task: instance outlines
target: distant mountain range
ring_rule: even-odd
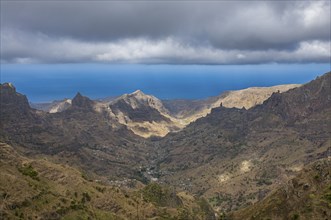
[[[81,215],[91,219],[245,219],[330,219],[330,181],[331,131],[331,71],[304,85],[288,85],[231,91],[203,100],[160,100],[139,90],[110,100],[92,100],[78,93],[72,100],[57,101],[47,105],[30,105],[25,95],[17,93],[15,87],[9,83],[0,84],[1,99],[0,156],[1,177],[0,181],[1,205],[0,216],[6,219],[24,218],[57,219],[74,219]]]
[[[158,136],[162,137],[171,132],[178,131],[193,121],[210,113],[211,109],[222,105],[229,108],[244,108],[248,109],[257,105],[261,104],[275,92],[283,92],[301,86],[298,84],[289,84],[270,87],[255,87],[234,91],[230,91],[223,93],[218,96],[200,100],[160,100],[153,96],[144,94],[142,91],[138,90],[130,94],[125,94],[119,97],[111,97],[100,100],[95,100],[95,105],[102,106],[105,110],[109,110],[113,116],[115,116],[120,123],[125,125],[136,134],[143,137]],[[30,107],[50,113],[57,113],[67,110],[71,105],[72,99],[66,99],[50,102],[52,103],[30,103]]]

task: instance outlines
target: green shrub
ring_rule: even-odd
[[[300,215],[296,213],[294,214],[293,215],[291,219],[294,220],[298,220],[300,216],[298,216]]]
[[[198,202],[199,205],[204,217],[206,218],[204,219],[214,219],[214,212],[210,205],[209,204],[206,200],[207,199],[201,198],[200,198]]]
[[[185,208],[181,208],[179,209],[178,210],[178,214],[177,219],[180,220],[186,220],[191,219],[190,212]]]
[[[105,187],[96,186],[96,188],[95,186],[96,190],[102,193],[103,193],[107,190],[106,189]]]
[[[155,204],[159,206],[165,206],[176,207],[182,204],[180,200],[177,196],[175,192],[171,192],[168,188],[164,188],[159,185],[160,184],[154,183],[150,183],[142,190],[142,194],[145,201],[154,203]]]
[[[164,193],[162,188],[159,184],[155,183],[150,183],[152,184],[149,184],[144,188],[142,192],[143,192],[143,196],[145,200],[149,202],[153,202],[157,204],[161,204],[163,199],[164,199],[165,193]]]
[[[330,204],[331,202],[331,193],[328,193],[324,195],[323,198],[326,199]]]
[[[38,180],[39,182],[38,172],[35,170],[34,169],[30,163],[29,165],[25,165],[22,167],[18,169],[23,175],[28,176],[35,180]]]
[[[82,195],[82,199],[81,202],[84,203],[90,201],[91,199],[90,195],[86,192],[85,191]]]
[[[271,185],[272,184],[272,180],[271,180],[267,178],[262,178],[258,180],[257,183],[258,186],[267,185]]]

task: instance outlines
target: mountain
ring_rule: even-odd
[[[283,93],[274,93],[262,104],[249,109],[227,108],[223,106],[212,109],[211,113],[204,117],[197,120],[186,127],[182,131],[168,135],[159,142],[159,154],[162,159],[158,162],[159,172],[161,176],[159,180],[207,198],[217,211],[226,212],[245,207],[262,199],[280,184],[289,180],[305,165],[321,158],[325,158],[329,155],[328,151],[330,144],[331,105],[330,90],[331,73],[328,73],[302,86]]]
[[[67,109],[71,106],[72,102],[72,99],[65,98],[67,99],[60,100],[56,100],[52,102],[48,103],[47,102],[43,103],[29,103],[32,108],[46,112],[53,113],[61,112]],[[117,98],[117,97],[110,96],[105,98],[94,100],[97,103],[103,103],[107,105],[109,105],[109,103]]]
[[[91,110],[94,108],[95,102],[92,100],[85,96],[83,96],[78,92],[75,97],[74,97],[72,101],[72,106],[70,106],[74,109]]]
[[[177,131],[180,129],[181,125],[178,120],[171,116],[168,110],[164,107],[162,102],[154,96],[144,94],[142,91],[138,90],[135,92],[121,96],[110,103],[109,107],[111,111],[116,117],[121,124],[125,125],[136,134],[143,137],[158,136],[165,136],[168,132],[173,131]]]
[[[54,113],[61,112],[67,109],[71,106],[72,100],[70,99],[65,99],[61,100],[57,100],[50,103],[30,103],[30,105],[32,108],[47,112],[52,113]]]
[[[160,100],[153,96],[144,94],[142,91],[138,90],[130,94],[126,94],[119,97],[110,97],[100,100],[95,100],[90,104],[90,108],[100,108],[109,112],[109,114],[116,118],[118,122],[124,125],[136,134],[145,138],[153,136],[163,137],[170,132],[176,132],[197,119],[205,116],[210,113],[211,109],[223,105],[229,108],[233,107],[240,108],[250,108],[261,103],[271,96],[272,92],[283,92],[296,87],[301,86],[296,84],[268,87],[254,87],[242,90],[225,92],[216,97],[200,100]],[[40,104],[29,103],[33,108],[52,113],[62,112],[70,107],[72,103],[72,99],[66,99],[59,101],[55,101],[51,103],[38,103]],[[77,94],[79,98],[82,94]]]
[[[26,97],[16,92],[15,88],[9,84],[4,84],[0,86],[1,96],[1,141],[9,144],[15,147],[25,155],[34,155],[38,157],[50,156],[55,161],[73,166],[79,167],[92,175],[100,176],[106,180],[108,175],[115,179],[119,178],[122,179],[126,177],[135,178],[145,181],[143,176],[141,175],[139,167],[147,163],[147,157],[153,156],[153,153],[149,153],[151,146],[138,136],[119,123],[110,115],[108,110],[91,100],[78,93],[72,100],[72,104],[67,110],[53,114],[40,111],[30,108]]]

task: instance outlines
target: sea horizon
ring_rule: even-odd
[[[147,94],[153,95],[160,99],[202,99],[218,95],[225,91],[245,89],[251,87],[266,87],[284,84],[304,84],[331,70],[329,64],[272,64],[250,65],[225,65],[221,66],[211,65],[139,65],[135,64],[127,65],[95,64],[27,64],[23,65],[11,64],[3,64],[1,67],[1,83],[10,82],[16,87],[17,91],[27,96],[30,102],[37,103],[51,102],[55,100],[61,100],[65,98],[73,98],[78,92],[92,99],[100,99],[112,96],[118,96],[140,90]]]

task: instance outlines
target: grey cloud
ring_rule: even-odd
[[[45,2],[33,1],[24,2],[20,1],[7,2],[1,2],[1,38],[3,45],[1,52],[3,62],[133,62],[156,63],[204,63],[208,64],[282,62],[326,62],[330,57],[330,5],[330,1],[255,1],[187,2],[161,1],[115,2],[99,1],[95,2],[83,1],[49,1]],[[310,48],[315,52],[310,55],[303,55],[302,46],[307,44],[318,46]],[[130,46],[136,51],[129,51]],[[201,54],[194,55],[194,51]]]
[[[187,44],[178,39],[169,37],[159,40],[153,40],[142,38],[125,39],[114,42],[91,42],[65,38],[52,38],[42,34],[27,33],[18,30],[8,29],[3,31],[1,38],[3,44],[1,52],[2,62],[7,63],[46,63],[87,62],[126,63],[136,63],[157,64],[161,63],[178,64],[238,64],[259,63],[278,62],[282,63],[295,62],[327,62],[330,58],[330,41],[307,41],[301,42],[297,48],[291,51],[285,50],[256,50],[220,49],[204,45]]]

